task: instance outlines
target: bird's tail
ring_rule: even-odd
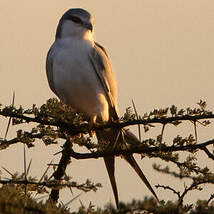
[[[136,161],[132,155],[126,155],[124,156],[123,156],[127,162],[128,162],[138,175],[147,187],[151,192],[153,195],[157,200],[159,203],[159,200],[156,194],[151,186],[149,182],[140,168]]]
[[[140,142],[137,138],[133,133],[128,130],[124,129],[121,130],[111,129],[112,130],[98,131],[96,133],[98,140],[99,141],[104,141],[108,142],[109,140],[111,146],[114,146],[115,143],[120,146],[124,144],[137,144]],[[114,165],[115,161],[115,157],[113,156],[107,156],[109,157],[104,157],[104,161],[107,169],[110,180],[114,195],[117,208],[119,208],[119,203],[117,187],[115,177],[115,167]],[[130,165],[135,171],[151,192],[158,202],[159,200],[156,194],[151,186],[149,182],[140,168],[137,163],[133,156],[134,155],[123,155],[123,157]],[[116,148],[118,148],[117,145]]]
[[[115,158],[114,156],[110,156],[108,157],[104,157],[104,160],[105,164],[109,177],[113,191],[116,204],[118,210],[119,208],[119,201],[117,187],[115,176]]]

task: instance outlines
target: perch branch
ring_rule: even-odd
[[[204,114],[192,116],[191,115],[177,116],[170,117],[164,118],[165,117],[157,118],[158,117],[153,118],[134,120],[123,122],[114,122],[98,125],[94,125],[91,130],[101,130],[107,128],[123,128],[128,126],[142,124],[142,125],[151,124],[167,124],[172,123],[176,121],[195,121],[203,119],[212,119],[214,118],[214,114],[209,113],[211,114]],[[35,117],[36,118],[26,116],[22,114],[16,114],[18,113],[7,111],[9,112],[0,111],[0,115],[4,116],[5,117],[11,117],[21,119],[27,122],[27,123],[32,122],[39,123],[44,125],[48,125],[60,127],[69,130],[69,134],[74,135],[81,133],[89,132],[90,130],[89,126],[87,124],[83,124],[79,126],[77,126],[61,121],[52,121],[39,118]]]
[[[166,152],[183,151],[199,149],[203,149],[204,147],[209,145],[214,144],[214,139],[202,143],[193,145],[179,146],[172,146],[160,148],[161,147],[152,147],[148,148],[142,147],[133,148],[126,150],[121,150],[102,152],[84,153],[84,154],[76,152],[72,149],[71,150],[69,154],[72,157],[76,159],[95,159],[108,156],[112,156],[129,155],[135,153],[139,154],[143,153],[146,154],[150,154],[154,152]]]

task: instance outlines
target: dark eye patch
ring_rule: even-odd
[[[73,21],[74,22],[78,24],[82,24],[83,23],[81,19],[75,16],[70,16],[72,17],[68,17],[68,19]]]

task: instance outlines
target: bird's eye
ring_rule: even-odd
[[[69,19],[76,23],[81,24],[82,24],[82,20],[79,18],[74,16],[70,16],[72,17],[69,17]]]

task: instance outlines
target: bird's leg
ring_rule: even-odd
[[[120,144],[119,146],[118,143],[122,142],[120,138],[122,137],[122,135],[121,130],[117,129],[110,129],[108,128],[106,129],[102,132],[104,137],[104,142],[108,142],[107,143],[104,148],[105,151],[113,151],[119,148],[120,148]]]

